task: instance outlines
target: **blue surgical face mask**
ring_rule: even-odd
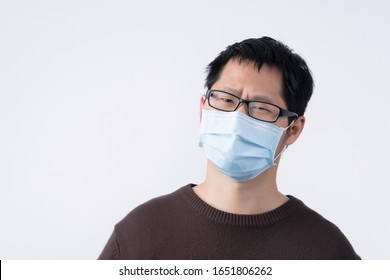
[[[273,165],[276,159],[280,154],[275,157],[275,153],[282,134],[288,128],[281,128],[273,124],[253,119],[247,115],[237,111],[231,112],[227,112],[212,110],[203,110],[200,131],[199,146],[203,148],[207,157],[220,172],[238,182],[243,182],[251,180],[268,168]]]

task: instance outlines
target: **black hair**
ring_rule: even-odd
[[[206,76],[205,87],[209,90],[219,78],[223,69],[229,60],[236,59],[241,63],[252,63],[257,67],[259,71],[264,63],[277,67],[282,72],[283,86],[282,98],[286,103],[287,109],[298,114],[301,117],[304,113],[313,91],[314,84],[311,72],[303,58],[302,58],[287,46],[280,42],[270,37],[263,37],[261,38],[252,38],[230,45],[223,51],[207,66],[206,70],[207,78]]]

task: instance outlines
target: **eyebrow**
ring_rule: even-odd
[[[274,104],[276,103],[268,97],[263,95],[256,94],[256,95],[252,97],[254,98],[249,100],[252,101],[262,101]],[[221,90],[226,92],[231,93],[235,95],[241,95],[241,92],[233,88],[227,86],[223,86]]]

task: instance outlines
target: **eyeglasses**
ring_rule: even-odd
[[[224,91],[218,90],[208,90],[206,94],[206,98],[208,101],[209,106],[215,109],[228,112],[236,111],[242,102],[248,106],[248,112],[249,116],[258,120],[264,121],[272,123],[276,122],[280,117],[293,117],[294,119],[298,117],[296,113],[283,109],[278,106],[271,103],[259,101],[249,100],[245,100],[238,97],[230,93]]]

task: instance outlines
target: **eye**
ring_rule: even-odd
[[[219,98],[220,100],[226,103],[233,103],[235,102],[231,99],[227,98]]]
[[[225,93],[219,92],[211,92],[209,97],[216,101],[214,102],[219,102],[228,104],[232,104],[236,102],[232,97]]]
[[[255,105],[251,107],[251,109],[256,111],[265,113],[270,112],[271,112],[269,109],[264,106],[259,105]]]
[[[214,108],[226,111],[234,111],[239,101],[239,99],[233,95],[230,94],[225,92],[219,91],[212,91],[214,92],[210,92],[209,99],[209,105]]]

